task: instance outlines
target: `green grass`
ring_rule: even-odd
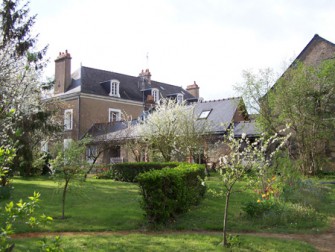
[[[42,178],[32,178],[28,179],[18,178],[14,178],[13,182],[15,189],[13,195],[13,200],[25,199],[35,191],[41,192],[41,207],[37,210],[40,214],[44,213],[49,216],[53,216],[54,220],[52,224],[38,227],[33,231],[107,231],[140,230],[148,228],[144,217],[144,213],[139,204],[140,198],[137,184],[119,182],[110,180],[97,180],[92,178],[85,182],[81,188],[74,187],[67,195],[65,216],[66,214],[66,219],[60,219],[61,213],[61,191],[57,189],[59,185],[53,181]],[[285,223],[281,225],[269,225],[263,221],[255,219],[246,218],[241,209],[243,202],[257,199],[253,191],[246,191],[232,195],[229,213],[228,231],[233,232],[251,231],[272,232],[311,233],[316,233],[325,229],[328,227],[327,222],[297,220],[297,224]],[[185,214],[178,216],[174,222],[165,227],[160,227],[161,229],[172,230],[209,230],[222,231],[222,226],[224,203],[224,198],[216,197],[208,193],[199,206],[193,207],[190,211]],[[335,185],[327,185],[329,192],[322,207],[318,210],[326,216],[335,216],[335,210],[334,206],[335,198]],[[219,176],[211,176],[207,182],[209,188],[218,188]],[[32,230],[23,225],[19,225],[15,232],[27,232]],[[237,188],[242,185],[238,183]],[[5,202],[0,202],[2,206]]]
[[[14,178],[14,188],[13,198],[16,202],[19,198],[25,199],[35,191],[42,193],[40,207],[36,213],[43,213],[54,218],[54,220],[51,225],[38,227],[35,231],[47,230],[60,231],[90,231],[121,230],[138,229],[143,221],[143,216],[144,212],[140,209],[139,204],[140,196],[138,192],[138,186],[135,184],[118,182],[110,180],[104,180],[88,179],[81,188],[74,187],[68,192],[66,201],[65,214],[66,219],[61,219],[61,190],[58,189],[58,184],[50,180],[32,178],[30,179]],[[18,232],[25,232],[29,229],[24,226],[18,226]]]
[[[240,236],[241,246],[227,249],[223,249],[220,244],[222,239],[221,235],[186,234],[149,235],[141,234],[128,234],[126,235],[106,235],[86,236],[82,235],[74,236],[61,237],[62,248],[66,251],[137,251],[153,251],[157,252],[162,251],[221,251],[287,251],[316,251],[313,247],[303,242],[297,241],[287,241],[278,239],[247,236]],[[40,251],[39,239],[15,239],[15,251]]]
[[[138,187],[136,184],[105,180],[88,179],[81,188],[75,187],[68,193],[66,207],[66,219],[60,219],[61,213],[61,192],[58,188],[58,184],[45,178],[14,178],[13,183],[14,187],[13,200],[25,199],[35,191],[41,193],[41,206],[36,212],[40,214],[44,213],[54,218],[53,223],[46,226],[41,226],[33,230],[34,231],[122,231],[127,230],[140,231],[148,228],[142,211],[139,204],[140,198]],[[104,234],[87,236],[81,234],[62,237],[62,245],[65,251],[222,251],[222,247],[218,245],[222,240],[221,235],[213,234],[188,234],[180,233],[162,234],[158,233],[140,234],[135,233],[108,235]],[[159,227],[164,230],[211,230],[222,231],[224,199],[207,194],[203,202],[185,214],[178,216],[174,222],[165,227]],[[257,199],[252,191],[245,191],[241,193],[233,194],[229,211],[229,219],[228,228],[230,232],[252,231],[271,232],[299,232],[310,233],[328,227],[325,223],[312,222],[298,227],[289,225],[279,226],[267,226],[256,220],[248,219],[242,214],[241,207],[244,202]],[[241,247],[232,249],[232,251],[316,251],[310,246],[301,242],[280,240],[241,235]],[[325,205],[318,210],[329,217],[335,216],[334,204],[335,200],[335,185],[326,185],[330,191],[325,198]],[[38,238],[28,238],[26,239],[15,239],[16,251],[39,251]],[[210,188],[218,188],[219,176],[211,176],[207,182]],[[28,232],[32,230],[23,225],[19,225],[15,228],[17,233]],[[244,184],[239,183],[237,189]],[[5,202],[0,202],[2,208]]]

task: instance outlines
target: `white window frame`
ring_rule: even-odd
[[[212,109],[208,110],[207,108],[207,110],[203,110],[200,114],[198,118],[199,119],[207,119],[210,114],[212,111]]]
[[[184,95],[180,93],[178,93],[176,97],[177,104],[182,104],[184,99]]]
[[[64,130],[72,130],[73,128],[73,109],[68,109],[64,110]],[[68,113],[70,116],[70,118],[67,118]]]
[[[159,91],[157,88],[152,88],[151,93],[151,94],[153,98],[155,103],[158,103],[159,101],[159,94],[160,96]]]
[[[120,81],[116,80],[117,79],[113,79],[111,80],[110,81],[110,91],[109,96],[120,97],[119,89]]]
[[[108,122],[114,122],[110,120],[112,119],[111,117],[111,113],[117,113],[116,120],[114,121],[120,121],[121,119],[121,117],[122,113],[120,109],[117,109],[109,108],[108,113]]]

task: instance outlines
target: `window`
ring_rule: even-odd
[[[67,130],[72,130],[73,128],[73,109],[66,109],[64,112],[64,129]]]
[[[183,94],[177,94],[176,100],[177,102],[177,104],[182,104],[183,100]]]
[[[111,122],[120,121],[121,119],[121,110],[117,109],[111,109],[110,107],[109,112],[109,120],[108,118],[109,122]]]
[[[159,90],[155,88],[154,87],[151,91],[151,95],[153,96],[155,102],[157,103],[159,100]]]
[[[199,119],[207,119],[212,110],[206,110],[202,111],[198,118]]]
[[[70,145],[72,141],[72,139],[65,139],[64,138],[63,143],[64,150],[70,147]]]
[[[90,145],[92,146],[88,146],[86,150],[86,158],[88,162],[93,163],[94,159],[95,158],[96,158],[98,154],[98,150],[96,145]]]
[[[109,95],[111,96],[120,97],[119,90],[119,86],[120,82],[117,80],[111,80],[110,83],[110,91]]]

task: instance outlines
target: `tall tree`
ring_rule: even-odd
[[[298,161],[297,166],[303,174],[314,174],[323,168],[327,159],[326,154],[329,142],[335,141],[334,137],[335,113],[335,60],[331,59],[322,62],[316,66],[310,66],[306,65],[301,62],[294,62],[281,77],[277,80],[275,85],[271,86],[273,75],[270,70],[260,71],[258,75],[248,72],[244,72],[244,83],[238,86],[237,89],[246,99],[246,104],[252,104],[251,108],[255,108],[259,113],[257,120],[263,131],[273,133],[282,128],[288,123],[290,124],[290,129],[293,134],[291,140],[290,153],[292,158]]]
[[[308,66],[298,61],[293,67],[289,68],[281,78],[277,82],[272,91],[268,94],[271,101],[270,108],[274,116],[273,123],[277,128],[286,123],[290,124],[293,135],[293,139],[291,149],[291,155],[295,158],[299,160],[298,165],[301,171],[305,174],[314,174],[324,167],[327,158],[325,154],[327,150],[329,141],[335,141],[334,133],[335,125],[335,60],[328,60],[321,63],[317,66]]]
[[[0,14],[0,89],[0,120],[2,127],[0,134],[0,145],[15,145],[17,151],[13,167],[21,167],[21,172],[27,175],[32,173],[32,150],[36,147],[39,142],[42,135],[58,128],[51,119],[52,113],[41,100],[41,89],[50,87],[50,83],[44,85],[40,80],[43,68],[46,64],[46,60],[43,59],[47,49],[45,46],[42,50],[36,50],[36,46],[37,36],[32,36],[30,32],[35,22],[36,16],[29,16],[28,2],[22,3],[18,0],[4,0],[1,5]],[[11,117],[6,116],[10,113]]]

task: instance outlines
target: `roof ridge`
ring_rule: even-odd
[[[231,97],[218,99],[208,100],[200,101],[200,103],[204,103],[202,102],[206,103],[209,102],[207,103],[212,102],[217,102],[229,100],[239,99],[243,98],[240,96],[236,96],[238,97]]]

